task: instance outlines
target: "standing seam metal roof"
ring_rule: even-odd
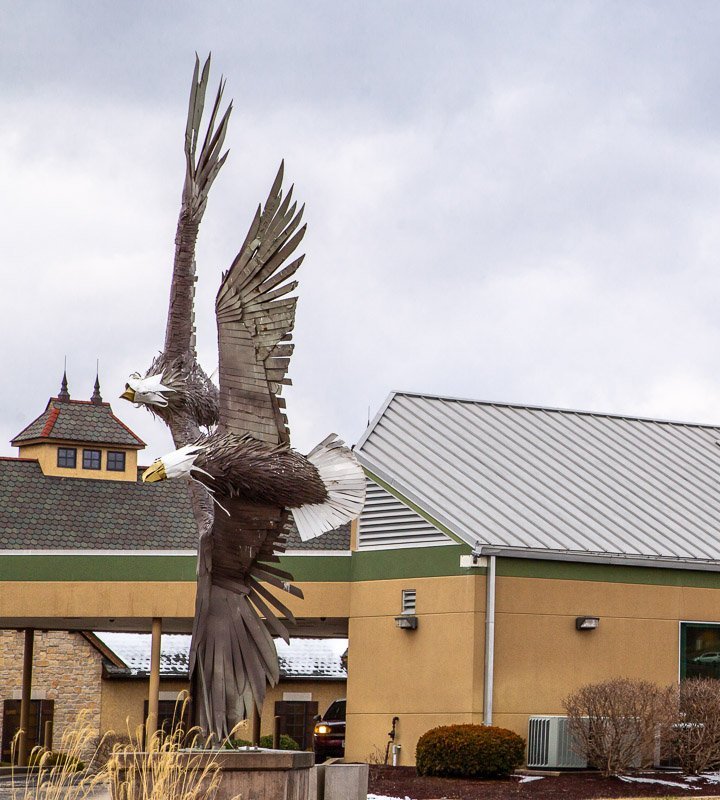
[[[709,560],[720,559],[720,427],[710,426],[395,392],[355,448],[363,465],[468,542],[510,548],[649,557]]]

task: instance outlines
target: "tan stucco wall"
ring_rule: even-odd
[[[720,622],[720,589],[544,578],[498,576],[496,590],[494,724],[510,728],[526,738],[528,716],[538,714],[563,714],[562,699],[581,685],[619,676],[651,680],[664,685],[679,680],[679,621]],[[401,764],[413,764],[416,741],[427,729],[443,724],[483,721],[483,696],[485,577],[471,576],[362,582],[352,585],[349,658],[347,757],[361,760],[384,752],[392,716],[400,716],[397,741],[402,745]],[[395,628],[393,619],[400,611],[400,593],[403,588],[417,589],[418,631],[406,632]],[[600,627],[591,633],[575,630],[575,616],[600,616]]]
[[[134,736],[144,721],[143,717],[144,703],[148,698],[149,680],[128,680],[114,679],[102,681],[101,728],[103,732],[113,731],[121,736],[131,732]],[[162,679],[160,683],[161,699],[171,699],[163,695],[171,694],[175,697],[188,689],[188,681]]]
[[[145,581],[141,582],[119,581],[0,581],[0,617],[16,618],[21,617],[83,617],[87,618],[164,617],[192,619],[195,613],[195,581]],[[298,617],[312,618],[331,617],[348,618],[350,605],[350,584],[338,582],[293,582],[304,594],[304,600],[270,588]]]
[[[23,617],[104,618],[137,617],[143,618],[162,617],[184,618],[193,619],[196,582],[153,582],[149,581],[137,583],[120,581],[109,582],[71,581],[2,581],[0,585],[0,617],[15,618]]]
[[[562,699],[579,686],[619,676],[651,680],[663,684],[675,683],[679,677],[679,621],[684,620],[720,621],[720,591],[687,587],[504,577],[498,579],[496,600],[494,721],[527,736],[527,717],[534,714],[563,714]],[[590,615],[601,617],[598,629],[589,633],[575,630],[575,616]]]
[[[101,480],[110,480],[137,481],[137,450],[129,450],[119,446],[110,447],[93,444],[86,444],[68,441],[49,444],[24,445],[19,447],[19,457],[37,459],[44,475]],[[57,451],[59,446],[77,449],[76,468],[57,467]],[[82,468],[83,454],[83,449],[101,450],[101,470],[90,470]],[[123,472],[106,470],[108,451],[125,452],[125,468]]]
[[[402,745],[400,764],[413,764],[415,744],[420,735],[435,725],[471,721],[473,710],[482,711],[482,671],[475,670],[478,654],[482,654],[484,645],[484,577],[475,575],[465,576],[358,582],[351,587],[351,617],[349,625],[347,757],[354,760],[373,758],[384,751],[393,716],[398,715],[397,743]],[[408,631],[397,628],[394,618],[400,614],[402,589],[415,589],[418,630]]]

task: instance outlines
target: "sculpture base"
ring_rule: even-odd
[[[179,757],[181,766],[183,760],[202,765],[203,759],[212,759],[220,766],[221,778],[216,800],[230,800],[239,796],[245,800],[310,800],[311,784],[314,762],[313,752],[260,749],[210,751],[205,755],[200,751],[180,752]],[[142,760],[147,754],[137,754],[135,758]]]
[[[310,800],[311,773],[314,763],[314,754],[310,752],[287,751],[260,749],[256,750],[220,751],[214,756],[222,771],[222,776],[216,800],[230,800],[238,796],[245,800]]]

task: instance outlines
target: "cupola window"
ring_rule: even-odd
[[[67,468],[76,468],[76,458],[77,452],[75,448],[65,448],[59,447],[57,453],[57,466]]]
[[[101,467],[101,451],[93,449],[83,449],[83,468],[90,470],[99,470]]]
[[[114,471],[125,472],[125,452],[117,451],[109,451],[107,454],[107,471]]]

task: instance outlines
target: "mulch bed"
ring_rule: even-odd
[[[595,772],[569,772],[523,783],[516,777],[494,780],[475,780],[448,778],[419,777],[413,767],[388,767],[370,765],[369,792],[373,794],[416,800],[436,800],[440,798],[451,800],[513,800],[519,797],[536,798],[540,800],[559,798],[566,800],[597,800],[601,798],[626,798],[679,796],[693,798],[712,796],[720,798],[720,783],[709,784],[701,779],[691,785],[699,788],[683,789],[664,785],[626,782],[614,777],[606,778]],[[681,783],[683,779],[680,774],[669,772],[648,773],[642,772],[641,777]]]

